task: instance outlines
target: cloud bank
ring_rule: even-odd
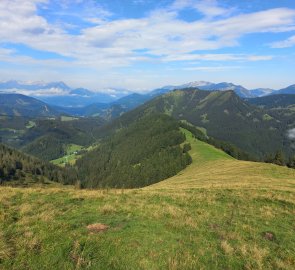
[[[295,140],[295,128],[291,129],[290,129],[287,134],[288,138],[292,140]]]
[[[171,6],[161,10],[154,10],[144,17],[135,19],[125,19],[107,20],[107,11],[98,9],[97,15],[101,17],[85,17],[84,20],[91,21],[92,25],[87,25],[75,34],[68,31],[66,25],[51,23],[43,17],[38,14],[38,8],[43,7],[43,10],[49,4],[49,0],[1,0],[0,5],[0,40],[11,43],[20,43],[38,50],[57,53],[62,58],[67,57],[77,64],[83,66],[98,66],[102,64],[109,66],[124,66],[136,61],[152,61],[156,59],[160,61],[177,61],[201,59],[207,61],[223,61],[228,59],[228,55],[220,54],[197,55],[196,51],[207,50],[215,50],[226,47],[238,46],[239,38],[245,35],[253,33],[276,32],[286,32],[292,28],[295,21],[295,11],[287,8],[279,8],[245,14],[232,14],[233,10],[220,7],[216,1],[177,1]],[[203,18],[189,22],[179,19],[178,15],[184,8],[192,8],[203,14]],[[258,61],[271,59],[271,56],[248,55],[243,58],[233,55],[229,60],[243,60]],[[18,57],[12,52],[6,51],[6,55]],[[0,54],[5,61],[10,60],[4,55]]]
[[[0,0],[0,61],[16,65],[20,62],[24,65],[50,69],[70,69],[74,67],[82,69],[90,69],[98,73],[109,69],[134,66],[140,63],[151,65],[155,63],[164,64],[197,61],[204,63],[227,62],[254,62],[269,61],[275,58],[275,55],[252,52],[242,53],[225,53],[217,50],[240,47],[241,39],[249,35],[271,33],[287,33],[295,30],[295,9],[287,8],[273,8],[265,10],[242,13],[238,8],[221,5],[217,0],[177,0],[160,7],[156,6],[141,17],[117,17],[109,10],[95,1],[65,0]],[[295,40],[293,36],[286,40],[267,45],[275,48],[293,46]],[[195,19],[187,20],[180,15],[188,10],[196,13]],[[33,49],[37,52],[29,54],[22,53]],[[45,57],[38,57],[39,53],[44,52]],[[208,70],[213,70],[213,67],[208,66]],[[63,21],[62,18],[71,18]]]

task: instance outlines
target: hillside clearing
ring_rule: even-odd
[[[295,170],[275,165],[258,162],[242,161],[233,159],[233,158],[222,151],[212,146],[198,140],[194,139],[192,135],[189,131],[183,130],[185,132],[187,140],[192,145],[192,150],[189,152],[193,160],[192,164],[175,176],[154,185],[148,187],[145,189],[180,189],[203,188],[229,188],[270,189],[295,191]]]

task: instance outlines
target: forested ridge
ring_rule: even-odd
[[[61,157],[66,154],[66,148],[68,144],[75,144],[83,146],[87,146],[95,142],[97,138],[97,134],[96,133],[99,128],[104,122],[101,118],[74,118],[68,121],[64,121],[60,119],[54,119],[40,120],[36,121],[36,126],[27,131],[21,138],[26,143],[22,148],[22,150],[27,153],[48,161]]]
[[[294,150],[291,146],[292,141],[286,136],[287,132],[294,127],[294,112],[286,108],[271,108],[267,110],[253,106],[242,100],[233,91],[215,92],[202,91],[194,89],[177,90],[156,98],[126,113],[110,122],[98,117],[84,118],[66,116],[51,118],[36,119],[13,116],[1,116],[0,121],[0,136],[4,142],[43,160],[43,161],[21,153],[13,149],[1,146],[1,169],[0,174],[2,181],[21,180],[32,178],[36,181],[50,180],[68,184],[79,182],[84,188],[113,187],[124,187],[129,188],[146,186],[167,178],[176,174],[192,162],[188,153],[190,146],[185,143],[185,135],[181,133],[180,127],[189,130],[196,138],[220,149],[237,159],[269,162],[284,166],[295,167]],[[82,148],[93,144],[99,145],[94,149],[80,152],[75,164],[64,169],[59,168],[45,162],[67,155],[67,151],[72,144]],[[274,97],[270,100],[275,104]]]
[[[179,123],[170,117],[162,114],[156,114],[142,117],[129,125],[119,130],[114,134],[109,137],[102,140],[100,146],[96,149],[86,154],[80,159],[76,163],[77,168],[83,187],[91,188],[102,187],[124,187],[129,188],[146,186],[162,180],[174,175],[191,163],[191,158],[187,152],[189,148],[180,146],[185,140],[185,135],[179,131]]]
[[[164,113],[178,120],[185,120],[197,127],[203,128],[209,137],[221,141],[226,142],[240,149],[244,152],[249,154],[257,160],[263,161],[266,155],[274,155],[277,151],[282,150],[287,159],[294,155],[294,150],[291,146],[292,142],[287,135],[289,129],[295,128],[295,123],[294,112],[285,110],[281,112],[259,108],[252,105],[244,101],[232,91],[206,91],[195,89],[184,89],[173,91],[158,97],[148,102],[123,116],[131,118],[131,113],[134,115],[141,115],[155,113]]]
[[[71,144],[76,144],[82,146],[89,146],[97,140],[99,136],[99,128],[106,122],[101,118],[97,117],[85,118],[68,117],[46,118],[39,118],[35,119],[31,118],[12,116],[14,117],[3,116],[0,120],[0,138],[3,143],[20,150],[26,153],[48,161],[64,156],[68,145]]]
[[[215,139],[211,137],[206,136],[204,133],[194,126],[186,122],[182,121],[181,120],[180,125],[181,127],[186,129],[190,131],[194,136],[196,138],[211,145],[212,145],[228,154],[236,159],[243,160],[247,160],[256,161],[255,157],[252,156],[244,151],[243,151],[237,147],[231,144],[230,143]]]
[[[276,95],[273,95],[261,97],[246,99],[248,103],[265,108],[272,109],[282,109],[287,108],[290,106],[294,107],[295,105],[295,95],[289,94],[280,94]]]
[[[2,144],[0,144],[0,183],[15,180],[13,181],[18,181],[21,183],[27,181],[34,182],[55,181],[64,184],[74,184],[77,180],[77,176],[74,170],[70,168],[63,169],[46,162],[40,160],[34,157],[25,154]]]
[[[60,114],[49,105],[37,99],[27,96],[21,94],[9,93],[0,93],[0,114],[3,115],[13,116],[36,117],[47,117],[57,116]]]

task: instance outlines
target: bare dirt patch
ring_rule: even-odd
[[[98,223],[94,223],[96,224],[91,224],[87,226],[88,231],[91,233],[96,233],[103,232],[109,229],[109,226],[104,224]]]
[[[264,233],[262,234],[265,239],[271,241],[275,241],[276,239],[276,237],[274,233],[272,232],[268,232],[270,231],[266,232],[262,232]]]

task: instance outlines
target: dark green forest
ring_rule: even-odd
[[[179,123],[167,115],[155,114],[157,115],[144,116],[128,126],[124,127],[108,138],[102,140],[100,146],[96,149],[88,153],[78,160],[76,164],[83,187],[89,188],[104,187],[118,187],[133,188],[146,186],[162,180],[174,175],[191,163],[191,158],[187,152],[188,148],[184,148],[180,145],[185,141],[185,135],[179,131]]]
[[[77,180],[77,176],[75,172],[72,168],[61,168],[40,160],[36,158],[25,154],[14,149],[8,147],[0,143],[0,183],[15,181],[19,182],[21,184],[25,184],[27,181],[32,182],[38,182],[43,183],[47,181],[51,181],[58,182],[64,184],[74,184]]]
[[[36,117],[48,117],[57,116],[60,114],[49,105],[37,99],[20,94],[10,93],[0,93],[0,115],[17,116],[23,116],[35,118]]]
[[[88,146],[95,142],[99,137],[99,128],[106,122],[101,118],[97,117],[85,118],[64,117],[35,119],[24,117],[18,117],[14,116],[10,117],[6,116],[2,116],[0,120],[0,137],[2,142],[8,145],[23,151],[28,154],[33,155],[43,160],[49,161],[65,155],[66,151],[67,145],[71,144],[75,144],[83,146]]]
[[[76,183],[78,179],[82,187],[88,188],[107,187],[124,187],[129,188],[146,186],[167,178],[176,174],[192,162],[188,152],[191,146],[185,143],[185,136],[180,131],[180,127],[187,129],[198,139],[219,148],[236,159],[268,162],[283,166],[295,168],[295,151],[291,140],[287,135],[289,130],[295,128],[295,112],[291,101],[284,94],[273,97],[259,98],[253,101],[240,99],[233,91],[213,92],[190,89],[174,90],[165,95],[156,98],[122,115],[111,121],[107,121],[99,117],[87,117],[83,118],[64,116],[38,118],[0,115],[0,141],[12,148],[1,145],[0,177],[2,182],[31,179],[36,182],[53,181],[68,184]],[[70,144],[74,144],[85,148],[94,144],[100,145],[92,151],[82,150],[76,163],[73,167],[67,166],[63,169],[52,165],[46,162],[66,155]],[[127,99],[129,105],[135,106],[131,101]],[[27,155],[13,149],[24,151]],[[251,102],[262,107],[253,106]]]
[[[280,94],[278,95],[273,95],[261,97],[246,99],[247,102],[251,104],[265,108],[272,109],[278,109],[287,108],[290,106],[294,107],[295,105],[295,95],[287,94]]]
[[[249,155],[256,160],[263,161],[266,155],[274,155],[278,150],[282,150],[287,159],[295,154],[294,150],[291,146],[292,142],[287,136],[288,130],[295,127],[295,116],[294,111],[288,110],[281,111],[273,110],[268,110],[256,107],[244,101],[232,91],[206,91],[194,89],[184,89],[173,91],[150,101],[130,112],[123,115],[126,118],[130,113],[140,115],[155,113],[164,113],[178,120],[185,120],[197,127],[203,128],[209,137],[221,141],[226,142],[237,147]]]
[[[194,136],[196,138],[211,145],[212,145],[228,154],[236,159],[242,160],[246,160],[257,161],[254,157],[235,146],[231,144],[230,143],[215,139],[211,137],[206,136],[204,133],[194,126],[190,124],[183,121],[181,121],[180,124],[181,127],[186,129],[190,131]]]

